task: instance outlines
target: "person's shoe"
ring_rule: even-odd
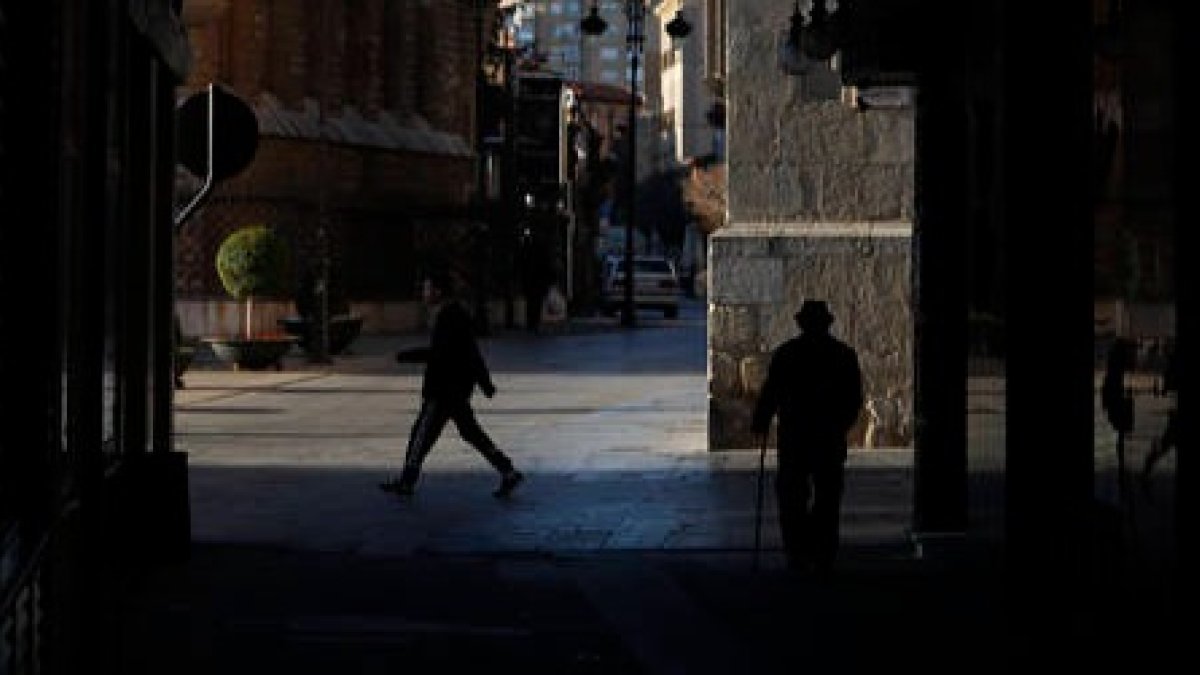
[[[517,486],[523,481],[524,477],[521,472],[514,470],[503,475],[500,486],[492,494],[498,498],[503,498],[508,497]]]
[[[414,495],[414,488],[413,484],[397,479],[393,479],[380,484],[379,488],[384,491],[402,497],[407,497]]]

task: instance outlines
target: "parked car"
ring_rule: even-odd
[[[634,261],[634,307],[661,310],[666,318],[678,317],[680,288],[677,272],[673,264],[669,259],[659,256],[635,256]],[[607,256],[602,264],[601,308],[604,313],[610,315],[618,312],[625,302],[625,261],[623,256]]]

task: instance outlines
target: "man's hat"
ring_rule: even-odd
[[[831,314],[825,301],[815,300],[805,300],[800,309],[795,316],[796,321],[803,327],[815,326],[825,328],[829,326],[834,320],[833,314]]]

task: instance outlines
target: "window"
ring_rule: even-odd
[[[551,54],[552,58],[559,62],[566,63],[578,63],[580,60],[580,49],[578,45],[557,45],[551,49]]]
[[[612,46],[605,46],[600,48],[600,58],[605,61],[614,61],[620,58],[620,52],[619,48]]]
[[[580,51],[578,45],[557,45],[548,50],[549,67],[559,71],[564,75],[575,80],[578,76],[580,60]]]

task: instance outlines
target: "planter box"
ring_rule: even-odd
[[[260,370],[272,367],[277,370],[282,370],[283,366],[282,361],[283,357],[296,342],[296,338],[289,336],[259,337],[249,338],[231,337],[225,338],[221,337],[205,338],[204,342],[209,345],[215,356],[225,362],[233,364],[236,369]]]
[[[342,353],[361,333],[364,317],[356,315],[337,315],[330,317],[328,355],[336,355]],[[311,341],[312,321],[307,317],[284,317],[277,321],[287,334],[295,338],[302,349],[306,352],[311,352],[313,348]]]

